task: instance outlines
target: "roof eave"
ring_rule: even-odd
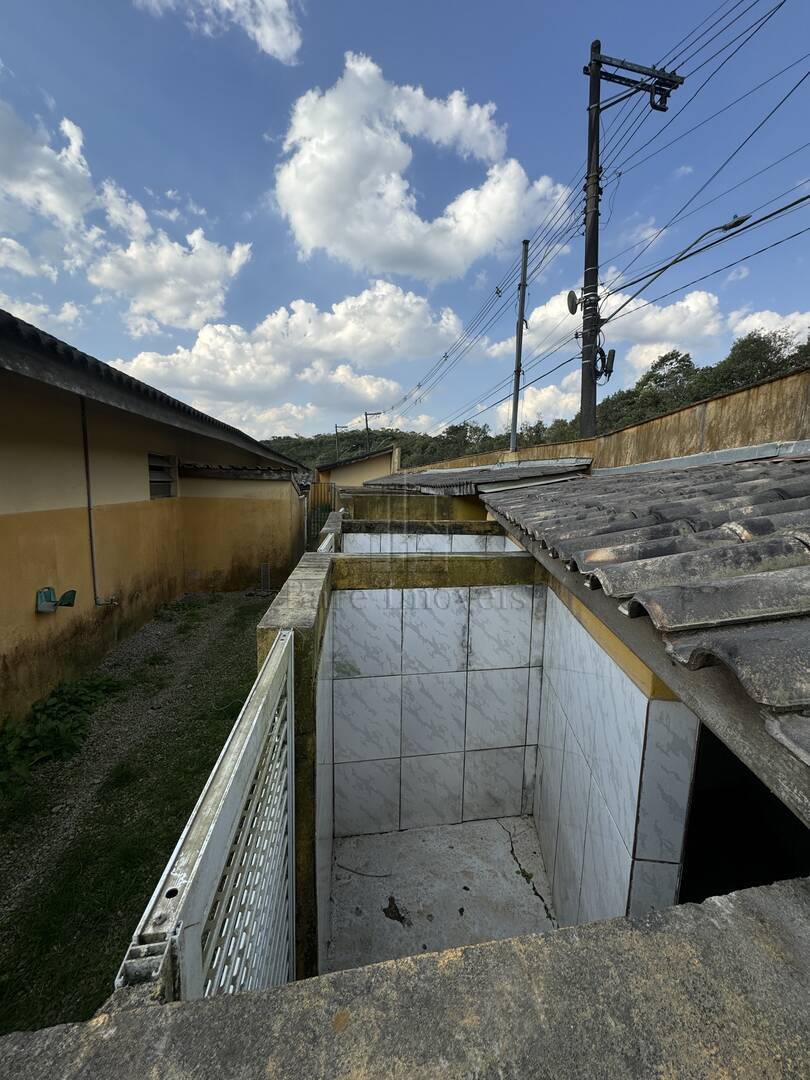
[[[291,469],[303,469],[299,462],[272,451],[249,435],[182,402],[73,347],[4,311],[0,311],[0,369],[7,371],[157,422],[230,444]]]

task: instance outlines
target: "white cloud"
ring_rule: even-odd
[[[132,375],[191,402],[222,418],[239,414],[250,431],[263,436],[273,433],[269,418],[277,416],[278,400],[304,397],[309,413],[296,413],[290,422],[295,430],[314,424],[329,411],[387,407],[403,393],[400,381],[367,369],[392,362],[407,372],[406,364],[418,364],[420,370],[425,359],[439,353],[458,333],[460,325],[453,311],[434,312],[425,299],[385,281],[376,281],[360,294],[347,297],[324,312],[302,298],[269,314],[252,331],[234,324],[207,324],[190,347],[182,346],[167,354],[145,350],[130,360],[118,360],[115,365]],[[432,419],[423,416],[425,426]]]
[[[180,219],[181,215],[179,210],[175,207],[169,209],[161,208],[155,209],[153,212],[156,216],[174,223]]]
[[[124,232],[133,239],[143,239],[150,235],[153,231],[143,206],[134,199],[130,199],[125,191],[112,180],[106,180],[101,187],[100,197],[110,226]]]
[[[81,229],[85,212],[94,204],[96,196],[83,151],[83,137],[81,129],[66,117],[61,121],[60,130],[66,144],[57,150],[50,146],[47,134],[41,130],[35,132],[25,125],[7,103],[0,101],[0,145],[4,146],[0,159],[0,192],[5,199],[13,200],[27,211],[39,214],[67,231]]]
[[[540,419],[547,423],[558,418],[569,419],[576,414],[580,406],[580,371],[578,367],[563,378],[559,384],[553,384],[543,387],[527,386],[521,396],[520,418],[522,423],[533,423]],[[495,428],[506,428],[511,422],[511,401],[507,401],[495,408]]]
[[[187,235],[187,247],[159,231],[154,240],[133,239],[128,247],[112,248],[89,267],[88,278],[94,285],[123,297],[130,302],[124,319],[132,336],[156,332],[160,324],[189,329],[200,329],[207,321],[220,317],[224,311],[225,292],[230,281],[250,258],[250,244],[236,243],[231,249],[207,240],[202,230],[197,229]]]
[[[728,327],[737,337],[759,330],[768,332],[782,330],[786,330],[797,335],[800,341],[806,340],[810,331],[810,311],[804,312],[795,311],[786,315],[782,315],[771,310],[764,310],[752,312],[748,309],[741,309],[731,312],[728,318]]]
[[[284,144],[288,157],[276,170],[275,202],[289,223],[303,258],[320,248],[357,269],[408,274],[432,281],[461,276],[477,258],[515,245],[527,223],[537,220],[566,190],[545,176],[532,183],[516,159],[503,160],[506,144],[505,129],[494,121],[495,105],[470,104],[463,93],[455,90],[444,100],[429,98],[422,89],[386,82],[379,66],[366,56],[347,53],[344,73],[331,89],[309,91],[296,102]],[[431,222],[419,216],[414,192],[404,175],[414,156],[407,139],[420,138],[487,165],[487,175],[480,187],[464,190]]]
[[[688,164],[684,164],[676,168],[674,172],[674,176],[679,179],[691,175],[694,171],[694,167]]]
[[[25,301],[15,299],[0,291],[0,308],[35,326],[49,330],[55,334],[64,333],[65,329],[72,327],[81,321],[81,308],[71,301],[64,302],[58,310],[54,310],[38,296],[31,300]]]
[[[0,269],[7,269],[24,276],[44,276],[55,282],[57,276],[57,271],[52,265],[31,255],[27,248],[14,239],[6,237],[0,237]]]
[[[630,383],[634,382],[643,374],[662,356],[678,347],[677,343],[670,341],[662,341],[632,345],[622,357],[622,364],[625,369],[630,368],[630,375],[624,380]]]
[[[726,330],[725,320],[719,308],[719,300],[715,294],[702,290],[693,290],[669,305],[649,304],[642,298],[632,301],[622,312],[620,317],[606,328],[611,340],[638,343],[676,342],[680,348],[694,347],[720,335]],[[608,317],[629,297],[621,293],[615,293],[605,301],[602,307],[602,317]]]
[[[289,402],[278,405],[264,407],[245,402],[221,404],[215,401],[214,415],[228,423],[250,433],[257,438],[315,432],[329,427],[323,409],[311,403],[298,404]],[[206,412],[212,413],[212,400],[206,397],[190,400],[191,406]]]
[[[155,15],[162,15],[169,11],[178,10],[184,14],[189,25],[208,36],[221,32],[232,24],[243,30],[263,52],[287,64],[295,62],[301,43],[300,29],[293,10],[294,0],[134,0],[137,6]]]
[[[326,360],[319,359],[300,372],[299,379],[314,384],[322,384],[336,388],[340,392],[342,400],[357,399],[366,404],[378,404],[390,400],[400,393],[402,389],[399,383],[391,379],[367,373],[357,373],[350,363],[341,363],[332,368]]]
[[[728,283],[745,280],[750,274],[750,270],[748,266],[744,265],[740,265],[731,270],[724,280]]]

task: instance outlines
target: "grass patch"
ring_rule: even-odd
[[[122,688],[121,681],[106,677],[95,676],[88,678],[59,684],[52,693],[34,704],[27,719],[19,726],[5,727],[0,735],[0,796],[12,795],[31,780],[31,769],[47,761],[68,759],[79,750],[86,736],[90,717],[97,706],[112,695],[118,694]]]
[[[238,604],[239,618],[223,620],[228,625],[224,634],[198,657],[200,670],[221,674],[214,697],[190,688],[180,711],[169,717],[160,743],[136,744],[118,758],[97,791],[94,807],[67,848],[56,858],[34,896],[23,898],[9,920],[0,951],[0,1033],[88,1019],[112,992],[114,977],[145,906],[255,678],[255,651],[247,628],[242,639],[235,640],[236,629],[255,625],[266,603],[261,600]],[[163,665],[147,660],[139,667],[163,677]]]

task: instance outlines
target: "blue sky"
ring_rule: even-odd
[[[88,0],[73,6],[57,0],[7,0],[0,58],[0,305],[164,390],[259,435],[322,431],[397,402],[453,343],[508,271],[525,236],[563,205],[584,158],[587,80],[582,73],[592,36],[600,35],[605,53],[654,64],[717,7],[719,23],[687,49],[704,49],[680,64],[687,83],[673,95],[670,114],[650,114],[606,172],[602,241],[602,279],[609,282],[640,247],[613,261],[610,256],[657,233],[809,67],[810,9],[802,0],[787,0],[749,44],[724,66],[657,140],[644,147],[729,52],[690,72],[772,7],[775,0],[679,3],[654,9],[640,2],[554,4],[519,0],[503,9],[477,0],[393,4],[358,0]],[[808,234],[617,321],[607,338],[618,354],[612,388],[631,384],[661,351],[682,346],[701,364],[720,359],[737,333],[786,326],[804,338],[810,322],[807,275]],[[810,78],[688,208],[722,197],[664,230],[631,271],[678,251],[705,230],[774,199],[765,211],[799,196],[810,169],[807,124]],[[433,431],[447,417],[472,415],[502,394],[513,360],[514,309],[508,302],[499,318],[430,393],[385,416],[401,426]],[[582,245],[573,195],[565,246],[529,286],[526,359],[556,344],[576,327],[565,315],[564,292],[581,284]],[[655,297],[810,224],[806,207],[670,271],[648,293]],[[579,403],[574,362],[525,390],[522,419],[571,416]],[[669,141],[796,60],[790,70],[672,146]],[[571,344],[531,369],[528,380],[572,354]],[[608,143],[626,117],[612,109],[603,116]],[[616,177],[620,160],[637,150],[629,165],[661,147],[657,156]],[[501,406],[479,414],[496,429],[508,419]],[[749,176],[787,154],[792,156],[749,181]]]

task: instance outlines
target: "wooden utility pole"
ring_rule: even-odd
[[[518,295],[518,314],[516,328],[516,346],[512,403],[510,441],[510,451],[515,451],[517,447],[517,426],[520,382],[522,371],[522,356],[523,334],[525,322],[525,304],[527,284],[527,272],[529,241],[523,240],[522,249],[521,272]]]

